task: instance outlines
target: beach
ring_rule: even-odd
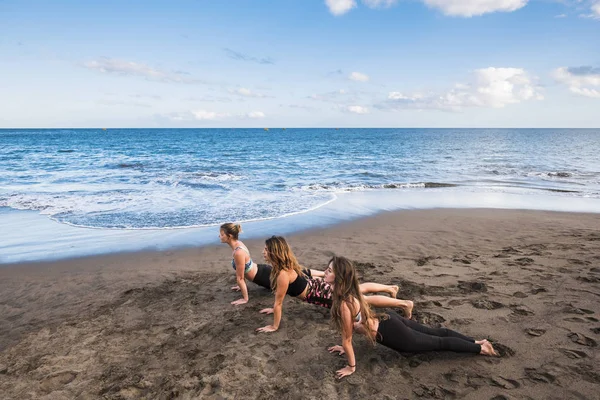
[[[600,214],[488,209],[438,209],[387,212],[321,229],[314,229],[286,236],[302,265],[323,270],[332,254],[347,256],[355,262],[363,281],[400,285],[398,297],[415,301],[414,319],[430,326],[444,326],[478,339],[492,340],[500,358],[449,353],[401,354],[379,345],[373,349],[365,338],[354,336],[357,372],[338,382],[334,372],[344,366],[345,358],[327,353],[326,347],[340,343],[340,336],[330,324],[328,311],[287,297],[280,331],[268,334],[256,333],[254,329],[271,323],[272,317],[259,314],[260,309],[272,306],[272,293],[249,282],[250,303],[237,307],[229,303],[241,296],[229,290],[235,279],[230,264],[230,250],[225,246],[192,247],[183,249],[102,255],[57,261],[6,265],[0,268],[0,392],[5,399],[130,399],[337,398],[532,399],[597,398],[600,381],[598,342],[600,330]],[[264,238],[245,241],[255,261],[260,262]]]

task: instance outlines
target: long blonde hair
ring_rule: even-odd
[[[302,269],[286,240],[280,236],[273,236],[266,240],[265,243],[268,254],[269,261],[273,267],[271,271],[270,278],[271,287],[273,291],[276,291],[278,274],[283,270],[290,271],[295,271],[299,276],[303,275]]]
[[[342,333],[344,327],[342,319],[341,306],[345,302],[354,317],[360,312],[369,340],[374,344],[376,333],[370,329],[370,319],[380,317],[374,313],[366,302],[360,290],[357,273],[354,265],[348,258],[335,256],[329,261],[328,265],[332,265],[333,272],[335,276],[332,294],[331,320],[335,327]],[[359,303],[359,310],[356,310],[356,305],[354,299],[357,299]]]

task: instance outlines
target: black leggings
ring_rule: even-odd
[[[463,352],[479,354],[481,350],[481,346],[474,343],[475,340],[459,333],[445,328],[433,328],[422,325],[417,322],[405,318],[395,313],[388,313],[389,319],[380,321],[376,338],[378,343],[400,352],[420,352],[444,350],[456,352]]]

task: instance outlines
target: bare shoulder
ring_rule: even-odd
[[[290,282],[290,276],[289,271],[283,270],[281,270],[278,275],[277,278],[277,283],[278,285],[283,284],[287,286]]]

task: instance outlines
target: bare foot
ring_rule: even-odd
[[[481,340],[475,341],[475,343],[481,345],[489,341],[486,339]]]
[[[485,340],[483,344],[481,344],[481,350],[480,354],[484,355],[493,356],[497,356],[497,354],[494,349],[491,343]]]
[[[407,319],[411,319],[412,317],[412,313],[414,306],[414,302],[410,301],[411,300],[406,300],[407,305],[404,311],[405,314]]]
[[[389,293],[392,298],[396,298],[399,290],[399,286],[397,285],[391,285]]]

